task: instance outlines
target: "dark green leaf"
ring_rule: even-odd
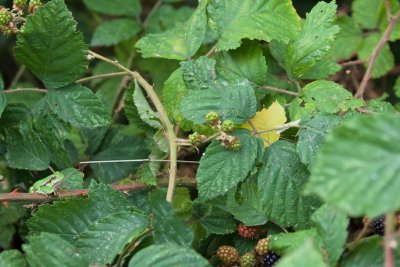
[[[183,23],[188,20],[195,10],[191,7],[187,6],[183,6],[177,9],[170,5],[163,4],[151,17],[148,22],[147,26],[146,31],[150,33],[158,33],[163,32],[167,30],[173,29],[176,24]],[[163,3],[168,3],[164,0]],[[168,1],[171,2],[173,1]]]
[[[27,265],[25,258],[20,251],[16,250],[8,250],[1,253],[0,254],[0,266],[5,267],[26,267]]]
[[[0,118],[5,108],[7,103],[7,99],[5,95],[3,94],[4,86],[3,80],[1,74],[0,75]]]
[[[53,0],[39,9],[32,15],[27,17],[26,24],[21,32],[19,32],[15,52],[18,61],[29,68],[35,75],[39,77],[48,88],[57,88],[65,86],[77,80],[83,73],[87,66],[87,46],[84,42],[82,33],[76,31],[76,23],[67,8],[63,0]]]
[[[356,246],[350,253],[345,256],[343,261],[341,262],[341,266],[346,267],[366,267],[364,266],[373,267],[379,267],[384,266],[384,253],[382,243],[383,242],[382,238],[377,236],[366,238],[360,241],[359,245]],[[398,259],[396,264],[399,264],[400,262]]]
[[[311,240],[305,242],[302,246],[300,246],[282,259],[278,263],[277,267],[296,267],[300,266],[321,267],[329,267],[324,261],[323,255],[318,251],[315,248]]]
[[[277,252],[279,254],[287,254],[303,245],[305,241],[314,238],[317,234],[315,228],[310,228],[312,229],[302,230],[290,233],[286,233],[272,234],[269,238],[269,248],[273,251]]]
[[[135,88],[133,96],[129,96],[129,95],[126,97],[133,97],[134,103],[137,109],[139,115],[142,120],[150,126],[156,129],[160,129],[163,127],[161,122],[160,115],[152,109],[143,93],[143,92],[139,84],[135,80]]]
[[[181,62],[182,76],[188,90],[195,90],[208,89],[212,81],[216,79],[215,66],[216,63],[214,59],[210,59],[207,57],[203,56],[199,58],[200,59]]]
[[[172,245],[152,245],[140,251],[131,259],[129,263],[129,267],[134,267],[138,266],[145,267],[169,267],[174,266],[197,267],[210,267],[209,263],[192,249],[190,248],[177,247]]]
[[[136,21],[132,19],[114,19],[116,20],[108,21],[104,22],[97,27],[95,31],[91,40],[91,46],[109,46],[117,44],[122,41],[127,40],[135,36],[139,32],[141,28],[140,24]]]
[[[86,128],[93,128],[110,125],[111,120],[110,116],[107,112],[106,108],[90,89],[80,85],[74,84],[58,90],[51,90],[48,95],[48,102],[51,108],[59,117],[77,127]]]
[[[392,114],[381,114],[372,116],[358,116],[336,128],[331,134],[327,136],[325,142],[321,147],[316,161],[312,169],[312,174],[307,188],[308,192],[318,194],[324,201],[338,207],[353,216],[360,216],[365,214],[372,218],[389,211],[394,211],[400,208],[400,196],[397,191],[400,186],[400,145],[400,141],[398,133],[400,128],[400,117]]]
[[[310,218],[312,214],[319,205],[319,201],[315,197],[311,196],[306,197],[302,195],[303,188],[308,179],[309,173],[305,165],[302,164],[297,154],[295,145],[286,141],[278,141],[273,144],[265,151],[264,160],[265,165],[261,169],[258,176],[258,185],[262,200],[265,206],[265,212],[270,220],[278,224],[283,227],[287,227],[291,226],[297,229],[303,229],[308,227]]]
[[[90,9],[97,12],[110,15],[123,16],[128,16],[135,17],[140,15],[142,8],[139,0],[115,0],[111,1],[107,0],[84,0],[84,2],[88,7]]]

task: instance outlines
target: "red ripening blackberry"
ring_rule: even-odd
[[[370,224],[373,228],[374,233],[382,236],[384,235],[384,231],[385,225],[384,226],[385,216],[383,215],[381,215],[370,222]]]
[[[246,226],[242,223],[240,223],[238,227],[238,231],[239,235],[245,238],[248,238],[253,239],[258,238],[260,233],[260,229],[257,227],[248,227]]]
[[[278,261],[279,261],[280,257],[279,255],[272,251],[269,251],[263,258],[264,266],[266,267],[270,267],[275,266]]]

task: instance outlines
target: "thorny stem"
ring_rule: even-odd
[[[96,75],[88,77],[83,78],[76,81],[76,83],[82,83],[90,81],[97,79],[111,78],[115,77],[119,77],[129,75],[125,72],[116,72],[114,73],[108,73]]]
[[[384,245],[384,267],[394,267],[394,252],[397,246],[397,242],[395,238],[393,238],[394,227],[395,227],[394,223],[395,217],[394,213],[387,213],[385,218]]]
[[[169,177],[169,183],[166,200],[171,203],[174,193],[176,179],[177,165],[177,145],[175,141],[176,137],[172,123],[170,122],[167,114],[153,87],[136,71],[132,71],[119,63],[120,62],[111,60],[92,51],[89,51],[89,54],[95,58],[99,59],[113,65],[126,72],[135,79],[141,85],[148,95],[154,105],[160,116],[160,118],[166,131],[166,135],[168,139],[169,145],[170,154]]]
[[[289,95],[298,96],[299,94],[300,93],[290,91],[283,89],[278,88],[270,86],[262,86],[261,88],[266,90],[280,92],[280,93],[284,93]]]
[[[209,57],[214,53],[215,53],[217,49],[217,45],[214,45],[206,54],[206,55],[204,56]]]
[[[45,89],[33,88],[19,88],[15,89],[10,89],[3,91],[0,92],[1,93],[6,94],[10,94],[20,92],[32,92],[43,93],[47,93],[49,92]]]
[[[354,61],[349,61],[341,63],[340,65],[343,67],[358,65],[367,63],[367,61],[365,60],[352,60]]]
[[[390,23],[391,17],[390,2],[389,0],[384,0],[385,7],[387,19]]]
[[[395,16],[390,18],[390,22],[383,35],[379,42],[372,53],[370,58],[369,59],[368,63],[368,67],[365,74],[364,75],[361,83],[355,95],[356,99],[357,98],[363,99],[363,97],[367,84],[371,77],[373,67],[381,51],[388,40],[390,36],[390,35],[399,19],[400,19],[400,12],[398,12]]]

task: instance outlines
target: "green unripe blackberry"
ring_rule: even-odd
[[[199,133],[195,132],[194,133],[189,135],[189,139],[190,141],[193,145],[197,145],[201,144],[202,140],[201,135]]]
[[[21,10],[25,9],[28,5],[28,0],[13,0],[13,6],[17,9]]]
[[[241,146],[241,142],[239,138],[237,137],[235,138],[229,142],[229,148],[235,151],[236,151],[240,150]]]
[[[269,240],[268,238],[264,238],[259,240],[255,248],[255,250],[257,253],[257,254],[261,256],[267,254],[267,253],[269,250]]]
[[[3,26],[8,27],[10,23],[11,21],[12,23],[12,15],[10,11],[5,8],[1,6],[0,7],[0,26]]]
[[[235,126],[234,122],[230,121],[231,120],[227,120],[223,122],[221,126],[223,131],[228,133],[232,132],[235,128]]]
[[[247,252],[249,253],[245,253],[240,259],[240,266],[243,267],[254,267],[256,264],[256,258],[252,252]]]
[[[31,12],[31,14],[35,12],[37,9],[38,8],[41,6],[42,6],[42,2],[39,0],[30,0],[28,10],[30,14]]]
[[[239,257],[237,250],[234,247],[230,246],[222,246],[218,248],[217,253],[218,258],[224,263],[229,264],[230,264],[234,263],[238,261]]]
[[[212,112],[214,111],[207,113],[205,117],[207,122],[211,125],[214,126],[218,124],[219,120],[219,116],[217,112]]]

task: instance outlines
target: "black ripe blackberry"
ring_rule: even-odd
[[[275,266],[275,265],[278,261],[280,258],[280,256],[274,252],[273,251],[269,251],[263,258],[264,266],[266,267],[270,267]]]
[[[386,216],[382,215],[372,220],[370,224],[373,228],[374,233],[383,236],[384,234],[384,223],[385,217]]]

